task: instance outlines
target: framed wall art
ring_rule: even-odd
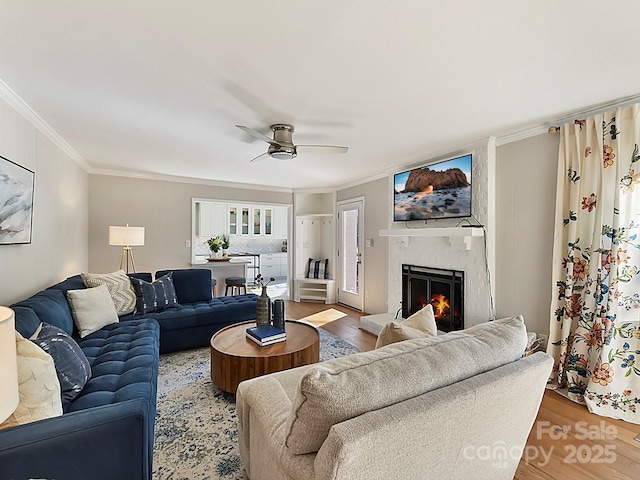
[[[34,172],[19,165],[4,157],[0,156],[0,245],[15,244],[27,244],[31,243],[34,189]]]

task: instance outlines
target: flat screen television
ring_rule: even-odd
[[[472,161],[472,153],[457,157],[440,161],[399,173],[394,175],[393,205],[394,209],[393,221],[399,221],[425,220],[468,217],[472,216],[472,188],[471,183]]]

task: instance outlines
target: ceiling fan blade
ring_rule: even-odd
[[[236,127],[242,130],[252,136],[256,138],[266,142],[273,145],[279,146],[280,144],[269,137],[261,133],[246,126],[242,125],[236,125]]]
[[[340,154],[347,153],[349,147],[341,146],[317,145],[296,145],[296,148],[299,153],[315,153]]]
[[[250,163],[256,161],[260,161],[269,156],[268,152],[266,152],[262,154],[255,157],[251,160],[250,159]]]

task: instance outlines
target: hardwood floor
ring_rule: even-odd
[[[640,435],[640,425],[590,414],[586,407],[570,401],[554,391],[547,390],[544,395],[542,403],[515,476],[515,480],[602,480],[640,480],[640,441],[634,438]],[[304,319],[340,337],[364,351],[373,350],[377,337],[359,328],[362,313],[341,305],[331,305],[286,301],[287,318]]]
[[[360,317],[362,313],[345,306],[337,304],[326,305],[323,303],[286,301],[285,307],[286,317],[294,319],[303,319],[334,334],[363,351],[373,350],[375,346],[376,336],[370,333],[360,329]]]

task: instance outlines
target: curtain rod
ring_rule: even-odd
[[[571,117],[591,116],[613,110],[622,107],[626,107],[636,103],[640,102],[640,94],[636,94],[630,96],[621,98],[604,104],[601,104],[580,112],[576,112],[572,115],[569,115],[563,118],[557,118],[553,121],[563,124],[571,121]],[[553,126],[553,125],[548,128],[548,133],[555,133],[560,131],[560,126]],[[585,120],[574,120],[574,124],[584,125]]]
[[[559,126],[552,126],[548,128],[548,133],[555,133],[560,131],[561,127]],[[579,125],[584,126],[586,122],[586,120],[584,119],[578,120],[580,119],[577,119],[573,121],[575,125]]]

